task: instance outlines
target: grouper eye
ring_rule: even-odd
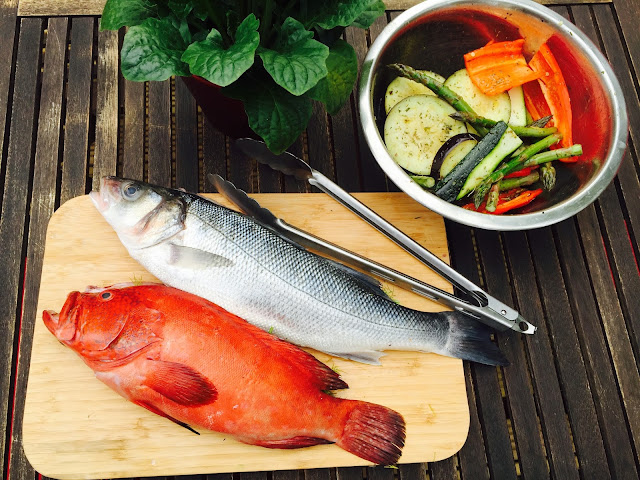
[[[123,194],[125,199],[130,200],[134,200],[138,198],[141,192],[139,187],[137,184],[133,183],[129,183],[128,185],[123,186]]]
[[[108,292],[104,292],[100,295],[103,300],[108,300],[112,297],[112,293],[107,291]]]

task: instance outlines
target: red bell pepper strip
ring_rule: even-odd
[[[515,198],[511,200],[498,204],[493,214],[502,214],[514,209],[522,207],[532,202],[536,197],[542,193],[543,189],[538,189],[534,190],[527,190]]]
[[[520,188],[516,188],[502,193],[499,196],[498,203],[494,212],[488,212],[486,209],[486,202],[484,202],[476,209],[473,202],[463,205],[462,208],[483,213],[502,214],[514,209],[522,207],[530,203],[539,195],[543,192],[543,189],[527,190]]]
[[[473,83],[486,95],[495,95],[506,91],[516,86],[538,79],[542,73],[533,70],[527,63],[522,53],[524,38],[512,41],[490,43],[485,46],[464,55],[466,69]]]
[[[554,56],[545,42],[538,50],[529,63],[532,69],[541,75],[538,80],[540,87],[552,116],[551,124],[556,127],[563,136],[561,142],[554,148],[569,147],[573,144],[572,135],[572,113],[568,89],[561,70]],[[560,161],[575,162],[578,157],[571,157]],[[529,112],[534,116],[533,112]]]
[[[525,167],[520,170],[515,171],[505,176],[504,178],[512,178],[523,177],[528,176],[531,172],[537,168],[538,168],[538,165],[534,165],[536,166]]]

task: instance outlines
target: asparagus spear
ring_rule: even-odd
[[[548,115],[530,123],[526,126],[531,127],[544,127],[553,117],[552,115]]]
[[[441,82],[434,78],[409,66],[402,64],[391,64],[388,66],[394,70],[402,76],[421,84],[432,90],[435,94],[447,102],[455,109],[460,112],[466,112],[475,115],[475,113],[468,103]],[[484,126],[480,126],[475,128],[481,136],[485,136],[488,130]]]
[[[578,144],[571,145],[573,146],[543,152],[532,156],[523,163],[522,168],[535,165],[539,165],[556,160],[580,155],[582,154],[582,146]]]
[[[494,212],[496,208],[499,199],[499,195],[501,183],[501,180],[493,184],[489,192],[488,197],[486,204],[485,209],[490,212]]]
[[[492,128],[497,122],[493,120],[467,112],[459,111],[449,115],[454,119],[470,123],[476,128],[479,126],[488,128]],[[526,127],[509,125],[509,126],[519,137],[545,137],[557,131],[557,127],[550,127],[546,128],[527,126]]]
[[[543,188],[549,192],[555,185],[556,179],[556,171],[551,162],[543,164],[541,167],[542,179]]]
[[[540,179],[540,174],[536,171],[532,171],[529,175],[521,177],[511,178],[505,178],[499,182],[501,191],[505,191],[510,190],[514,188],[531,185],[536,182]]]
[[[557,132],[548,136],[529,146],[516,157],[508,162],[505,166],[491,173],[476,189],[474,196],[474,203],[477,209],[486,195],[492,184],[500,180],[510,173],[519,169],[524,168],[526,161],[539,152],[548,148],[556,143],[562,138],[562,134]]]

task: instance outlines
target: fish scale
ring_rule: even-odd
[[[486,327],[458,312],[422,312],[398,305],[383,293],[378,282],[360,273],[303,249],[255,220],[197,195],[110,177],[103,181],[100,193],[92,192],[92,199],[105,218],[115,229],[131,256],[165,284],[193,293],[215,303],[255,325],[297,345],[368,363],[377,363],[384,350],[426,351],[493,364],[506,364],[505,359],[489,338]],[[163,206],[182,204],[180,212],[183,229],[175,235],[162,235],[163,222],[155,222],[150,217],[166,214]],[[135,189],[134,199],[127,199],[127,189]],[[124,226],[132,224],[146,226],[136,230]],[[149,247],[149,238],[163,239]],[[176,223],[165,222],[167,229]]]

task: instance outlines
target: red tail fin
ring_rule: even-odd
[[[342,436],[336,443],[343,449],[375,464],[388,465],[396,463],[401,455],[405,437],[405,421],[400,414],[386,407],[364,402],[355,402],[356,404],[347,421]]]

